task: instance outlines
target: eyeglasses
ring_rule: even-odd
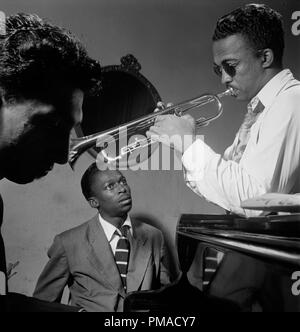
[[[225,73],[231,77],[234,77],[236,74],[236,68],[238,64],[238,63],[231,64],[226,62],[224,62],[221,66],[214,64],[213,69],[216,74],[220,77],[222,76],[222,68],[225,72]]]
[[[240,62],[236,60],[235,59],[233,63],[230,63],[225,60],[220,66],[215,64],[213,65],[213,69],[216,74],[220,77],[222,76],[222,70],[224,70],[226,74],[232,78],[236,75],[237,70],[237,66],[238,66]],[[260,49],[255,51],[255,55],[256,57],[260,57],[263,55],[264,49]],[[229,60],[232,61],[234,60]]]

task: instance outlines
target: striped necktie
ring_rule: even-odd
[[[204,265],[203,278],[203,291],[207,290],[211,282],[213,277],[217,271],[218,267],[222,260],[224,256],[224,253],[211,247],[209,247],[205,249],[204,256],[204,262],[203,267]]]
[[[247,108],[248,110],[246,114],[243,122],[238,132],[238,141],[237,145],[232,153],[232,157],[230,158],[234,161],[239,162],[243,154],[249,140],[250,136],[250,132],[251,128],[256,121],[261,112],[264,110],[264,106],[260,101],[258,98],[254,98],[253,101],[248,104]]]
[[[125,225],[125,226],[120,227],[121,237],[118,231],[116,231],[116,234],[120,236],[120,237],[117,244],[115,255],[115,260],[121,277],[122,283],[125,291],[126,293],[127,288],[127,284],[126,282],[128,266],[129,261],[130,249],[130,244],[128,239],[127,236],[129,230],[129,226]]]

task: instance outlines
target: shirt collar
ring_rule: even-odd
[[[103,229],[105,234],[108,241],[109,242],[111,242],[114,236],[116,231],[120,234],[120,231],[113,225],[104,219],[99,212],[99,221]],[[131,234],[133,237],[133,233],[131,219],[129,215],[127,215],[127,217],[123,225],[127,225],[129,228]]]
[[[266,108],[271,105],[274,99],[289,80],[293,79],[293,75],[289,69],[285,69],[281,71],[270,80],[259,92],[250,102],[248,105],[252,105],[252,110],[254,106],[255,108],[255,103],[257,103],[259,99],[265,108]]]

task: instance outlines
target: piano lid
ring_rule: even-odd
[[[180,218],[177,227],[177,239],[184,237],[196,240],[213,246],[217,248],[224,249],[234,250],[267,259],[272,259],[299,266],[300,264],[300,214],[283,215],[279,216],[278,215],[249,218],[243,218],[231,215],[212,215],[190,214],[183,214]]]

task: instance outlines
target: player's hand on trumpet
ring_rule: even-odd
[[[189,115],[185,115],[181,117],[177,116],[174,114],[169,114],[167,115],[158,115],[155,122],[153,126],[150,127],[146,134],[154,140],[158,141],[162,143],[170,146],[181,153],[182,153],[194,142],[195,138],[195,121],[193,117]],[[158,112],[159,111],[165,109],[164,103],[159,102],[154,112]],[[173,106],[170,102],[167,107]]]

